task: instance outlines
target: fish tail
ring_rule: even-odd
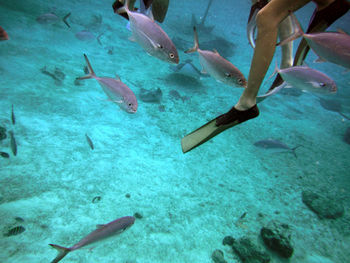
[[[296,159],[297,157],[295,150],[303,145],[299,145],[291,149],[292,152],[295,157]]]
[[[52,263],[56,263],[60,261],[62,259],[70,252],[71,252],[71,249],[69,248],[64,247],[57,245],[53,244],[49,244],[49,245],[57,250],[58,250],[59,253],[53,261],[50,262]]]
[[[64,16],[62,20],[63,20],[63,22],[68,26],[66,27],[70,28],[70,26],[68,22],[67,21],[68,17],[72,14],[71,13],[70,11],[68,14]]]
[[[84,54],[84,57],[88,68],[89,74],[85,76],[76,78],[79,80],[85,79],[88,79],[96,77],[96,75],[92,68],[92,67],[88,59],[86,54]]]
[[[290,14],[290,18],[291,16],[294,27],[294,33],[289,37],[283,40],[276,45],[281,46],[290,42],[304,35],[304,33],[295,15],[291,12]]]
[[[185,53],[192,53],[197,51],[199,47],[198,36],[196,29],[196,27],[193,27],[194,33],[194,46],[190,49],[186,50]]]
[[[129,9],[129,4],[130,0],[125,0],[124,6],[123,6],[118,9],[117,8],[117,13],[119,14],[128,13]]]

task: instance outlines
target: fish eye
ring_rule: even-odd
[[[176,56],[172,53],[169,54],[170,58],[172,58],[172,59]]]
[[[130,103],[127,105],[130,107],[133,105]]]
[[[327,85],[325,83],[321,82],[318,84],[322,87],[325,87]]]
[[[229,73],[225,73],[225,75],[228,79],[229,78],[233,76]]]

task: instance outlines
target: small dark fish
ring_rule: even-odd
[[[293,148],[291,148],[284,143],[280,141],[272,139],[267,139],[265,140],[261,140],[254,143],[254,146],[261,148],[268,149],[282,150],[286,152],[292,152],[295,157],[297,157],[295,150],[301,146],[297,146]]]
[[[4,152],[0,152],[1,157],[5,158],[9,158],[10,157],[8,153]]]
[[[91,149],[94,150],[94,146],[92,141],[90,137],[86,134],[85,135],[86,139]]]
[[[17,235],[22,233],[26,230],[25,229],[23,226],[17,226],[11,229],[5,234],[3,235],[6,236],[8,236],[6,237]]]
[[[17,154],[17,145],[16,140],[12,131],[9,131],[10,137],[10,143],[11,149],[14,155],[16,156]]]
[[[24,222],[24,219],[21,217],[15,217],[15,220],[18,222]]]
[[[15,119],[15,116],[13,107],[13,103],[12,105],[11,117],[12,123],[14,126],[16,121]]]
[[[101,196],[96,196],[92,199],[92,203],[97,203],[101,200]]]

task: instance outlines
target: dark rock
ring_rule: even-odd
[[[216,263],[226,263],[228,262],[224,259],[224,255],[222,251],[218,249],[217,249],[212,253],[212,257],[211,255],[213,261]]]
[[[308,206],[311,210],[317,214],[319,218],[335,219],[340,217],[343,216],[344,212],[344,208],[340,200],[336,200],[336,199],[329,196],[323,195],[307,190],[302,192],[302,200],[304,204]]]
[[[226,236],[225,238],[224,236],[223,243],[222,241],[223,245],[227,245],[232,246],[235,241],[235,240],[234,238],[230,236]]]
[[[126,198],[130,198],[131,196],[128,192],[125,196]]]
[[[7,135],[6,134],[6,128],[5,127],[1,127],[0,125],[0,140],[6,139]]]
[[[290,238],[291,240],[290,230],[289,226],[286,224],[282,224],[275,221],[271,221],[266,227],[262,227],[260,234],[266,246],[280,255],[285,258],[290,258],[292,255],[294,250],[291,244]]]
[[[134,217],[138,219],[142,219],[143,218],[142,214],[141,214],[137,212],[135,214],[134,212]]]
[[[271,260],[269,255],[259,249],[250,239],[243,237],[234,242],[232,246],[233,249],[244,263],[267,263]]]
[[[349,126],[346,130],[346,132],[345,132],[343,140],[348,144],[350,144],[350,128]]]

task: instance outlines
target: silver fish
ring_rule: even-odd
[[[310,68],[306,66],[297,66],[281,69],[276,66],[275,72],[278,72],[282,78],[288,85],[298,89],[305,90],[314,93],[318,93],[325,94],[334,93],[337,91],[337,87],[334,81],[329,77],[325,74],[317,70]]]
[[[53,244],[48,244],[52,247],[58,250],[60,252],[55,259],[50,263],[57,263],[69,253],[80,248],[88,245],[102,240],[121,233],[133,225],[136,217],[130,216],[126,216],[115,220],[104,225],[98,225],[96,230],[95,230],[82,239],[74,245],[68,248]]]
[[[300,145],[293,148],[291,148],[284,143],[278,140],[270,139],[264,139],[266,140],[261,140],[254,143],[254,146],[261,148],[268,149],[277,149],[293,153],[294,156],[297,157],[295,151]]]
[[[9,131],[10,137],[10,145],[12,152],[16,157],[17,154],[17,145],[15,137],[13,132],[11,131]]]
[[[36,18],[36,21],[41,24],[51,24],[55,23],[61,19],[55,14],[53,13],[46,13],[41,15]],[[71,27],[67,21],[68,17],[72,14],[70,13],[69,13],[63,17],[62,20],[67,26],[69,28]]]
[[[129,113],[136,113],[138,107],[138,103],[135,95],[130,88],[119,79],[104,77],[100,77],[96,76],[86,55],[87,54],[83,54],[85,59],[88,67],[89,73],[87,76],[77,78],[78,80],[85,79],[89,79],[93,78],[97,80],[104,91],[111,101],[115,103],[122,109]]]
[[[315,33],[307,34],[303,32],[300,25],[295,16],[296,15],[291,14],[293,21],[296,26],[295,33],[290,37],[282,41],[279,45],[282,45],[296,39],[301,36],[306,40],[308,44],[315,53],[319,56],[321,60],[330,62],[344,67],[350,69],[350,36],[344,32],[329,32]]]
[[[246,87],[247,82],[244,76],[237,67],[236,67],[230,62],[221,56],[216,50],[212,51],[206,50],[202,50],[199,48],[198,37],[197,32],[194,26],[194,47],[184,52],[189,53],[198,52],[199,56],[200,63],[202,67],[202,73],[208,73],[218,81],[222,82],[231,86]]]
[[[171,40],[168,36],[158,24],[145,15],[137,12],[130,11],[128,8],[130,0],[126,0],[124,6],[117,10],[118,14],[127,13],[129,18],[130,26],[132,33],[130,40],[135,41],[149,54],[161,60],[178,65],[179,59],[178,53],[175,46]]]

